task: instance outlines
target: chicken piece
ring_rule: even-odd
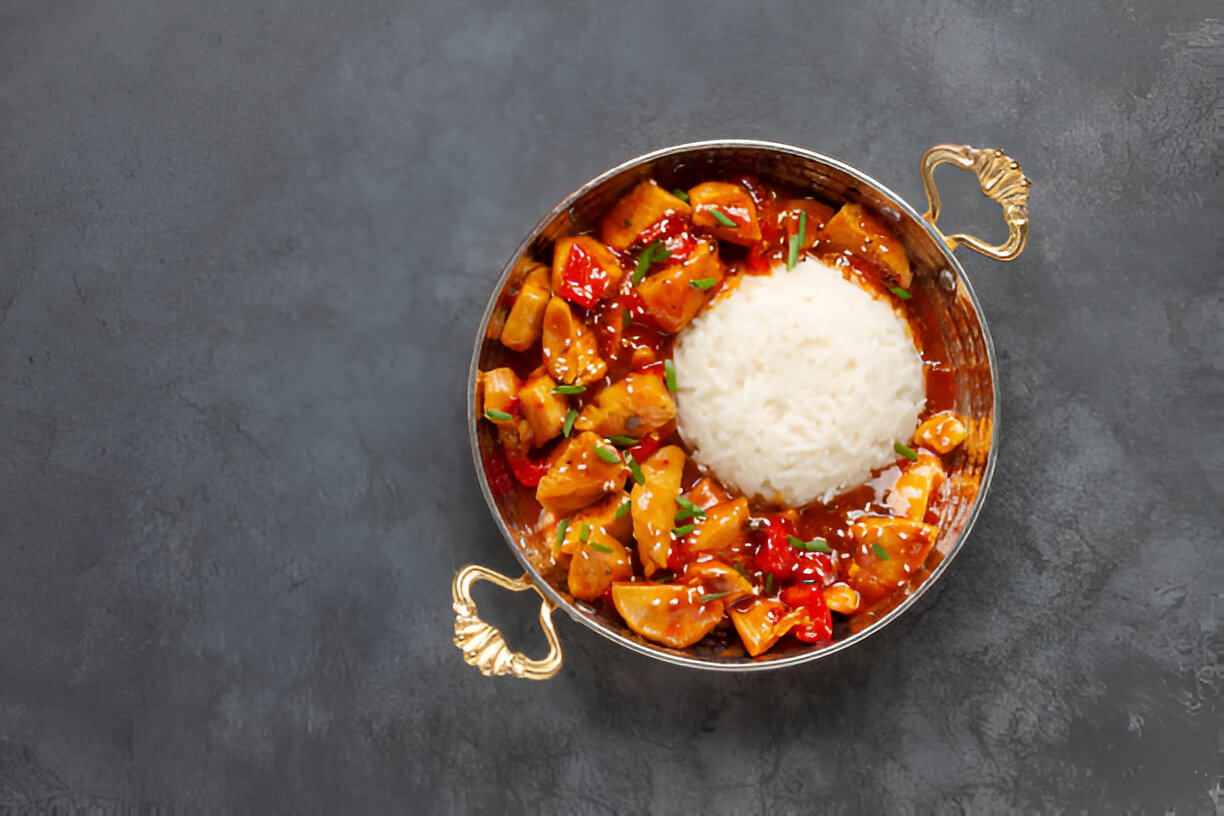
[[[633,570],[628,551],[617,539],[600,530],[590,528],[586,542],[579,541],[570,563],[568,578],[568,587],[571,595],[580,600],[593,601],[606,593],[614,581],[624,581],[632,578]]]
[[[725,276],[725,270],[713,243],[702,241],[682,265],[669,267],[645,278],[637,287],[647,318],[662,330],[672,333],[678,332],[693,319]]]
[[[480,373],[479,377],[482,398],[480,410],[488,420],[498,425],[513,425],[517,422],[518,407],[517,400],[521,382],[513,370],[507,366]]]
[[[552,393],[557,384],[547,375],[546,369],[542,367],[529,377],[518,392],[518,396],[522,412],[530,427],[534,445],[539,446],[561,433],[568,408],[566,400],[563,396]]]
[[[555,380],[567,384],[585,385],[600,379],[605,375],[608,366],[598,353],[596,338],[581,320],[576,318],[568,305],[562,298],[554,296],[549,301],[545,311],[542,332],[542,355],[550,376]]]
[[[701,588],[704,595],[721,594],[725,604],[730,605],[740,599],[754,594],[753,584],[745,575],[720,560],[708,555],[703,555],[685,565],[682,576],[683,583]]]
[[[865,516],[852,523],[849,530],[858,544],[853,554],[853,563],[848,573],[849,584],[860,593],[869,604],[886,597],[899,588],[906,586],[913,575],[924,563],[938,533],[938,529],[931,525],[907,519]]]
[[[725,182],[705,182],[687,191],[693,208],[692,224],[696,228],[707,230],[720,239],[744,246],[750,246],[760,241],[762,236],[756,206],[749,192],[739,185]],[[726,223],[717,216],[716,211],[735,226]]]
[[[861,604],[861,597],[858,592],[845,583],[839,582],[823,589],[826,605],[831,611],[843,614],[852,614],[857,611]]]
[[[560,517],[568,516],[600,499],[604,494],[622,487],[629,474],[629,469],[613,446],[593,433],[585,432],[569,439],[560,454],[537,485],[536,497],[542,507]],[[597,449],[614,460],[609,462],[596,453]]]
[[[719,503],[730,501],[732,497],[720,483],[708,477],[703,477],[690,489],[686,496],[689,501],[703,510],[707,510]]]
[[[811,199],[789,199],[779,205],[778,225],[783,231],[787,239],[798,234],[801,213],[806,214],[803,238],[801,248],[812,247],[822,236],[824,228],[835,213],[834,209],[828,205]]]
[[[830,243],[839,248],[849,250],[881,266],[894,277],[900,286],[908,289],[912,283],[912,272],[904,249],[889,228],[877,217],[868,212],[859,204],[845,204],[827,224],[824,235]]]
[[[650,372],[629,373],[625,378],[602,389],[591,402],[586,405],[574,423],[574,427],[580,430],[590,430],[604,437],[621,436],[640,438],[673,420],[676,413],[675,403],[662,377]]]
[[[735,605],[729,608],[728,612],[732,622],[750,656],[755,657],[763,653],[773,646],[781,637],[802,620],[802,612],[790,611],[786,604],[776,598],[756,598]]]
[[[666,446],[659,449],[639,465],[645,482],[633,485],[631,490],[633,534],[637,542],[639,556],[646,576],[651,577],[656,571],[666,568],[671,542],[671,533],[677,508],[676,499],[680,492],[682,475],[686,457],[682,449],[676,446]]]
[[[639,236],[649,227],[656,224],[666,216],[675,215],[687,223],[692,217],[692,207],[686,202],[662,188],[652,179],[639,184],[615,203],[607,212],[600,223],[600,239],[612,249],[622,252],[638,240]]]
[[[673,584],[615,582],[611,589],[613,604],[630,630],[647,639],[676,648],[685,648],[700,640],[713,629],[724,616],[725,606],[722,600],[701,601],[701,589]]]
[[[548,268],[539,264],[528,273],[521,289],[516,296],[500,333],[500,339],[503,345],[517,351],[524,351],[531,347],[541,336],[545,310],[552,295],[550,288]]]
[[[914,439],[918,444],[926,446],[941,454],[947,453],[962,443],[969,435],[965,424],[960,417],[950,411],[943,411],[933,415],[920,424],[914,435]]]
[[[632,523],[629,508],[621,509],[624,505],[630,502],[629,494],[622,489],[608,495],[578,512],[571,518],[564,536],[561,551],[571,555],[577,550],[581,535],[582,526],[586,524],[591,531],[599,530],[627,545],[632,539]],[[555,537],[555,526],[552,533]]]
[[[943,483],[946,478],[946,473],[938,457],[925,450],[919,450],[917,461],[909,465],[904,472],[897,480],[887,497],[886,502],[890,510],[894,515],[914,521],[923,521],[931,496]]]
[[[581,235],[560,239],[555,243],[551,279],[552,290],[555,294],[588,309],[605,297],[616,292],[624,273],[615,254],[592,236]]]
[[[743,528],[749,517],[748,499],[741,497],[734,500],[716,505],[706,510],[705,518],[698,523],[688,544],[688,552],[713,551],[720,551],[740,541],[746,541],[749,535]]]

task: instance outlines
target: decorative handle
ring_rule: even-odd
[[[923,157],[921,166],[922,178],[930,207],[924,216],[951,250],[961,244],[999,261],[1008,261],[1017,257],[1025,247],[1028,235],[1028,221],[1027,200],[1031,183],[1023,174],[1018,164],[998,149],[978,149],[967,146],[940,144],[929,149]],[[990,245],[975,237],[964,234],[945,235],[935,226],[940,212],[940,199],[933,180],[933,169],[941,163],[951,163],[965,170],[972,170],[978,178],[983,193],[1004,207],[1004,219],[1009,226],[1009,239],[1001,246]]]
[[[452,586],[453,608],[456,614],[454,643],[462,650],[465,662],[479,668],[485,676],[512,674],[516,677],[538,680],[548,679],[558,672],[562,664],[561,649],[551,617],[554,607],[527,578],[513,579],[477,565],[468,565],[457,573]],[[541,660],[534,660],[521,653],[510,651],[500,630],[480,620],[471,592],[472,584],[478,580],[487,580],[512,591],[535,590],[543,600],[540,613],[540,622],[551,648],[549,654]]]

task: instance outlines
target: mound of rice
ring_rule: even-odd
[[[924,401],[923,368],[906,323],[892,308],[820,261],[807,258],[790,271],[780,267],[766,276],[744,276],[739,287],[715,302],[678,336],[673,353],[678,382],[677,421],[679,432],[698,462],[748,495],[799,506],[817,498],[826,501],[869,478],[871,470],[896,460],[893,444],[911,439]]]

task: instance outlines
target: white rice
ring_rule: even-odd
[[[797,506],[818,498],[824,501],[869,479],[871,470],[895,461],[894,443],[910,441],[924,403],[923,367],[905,320],[884,300],[878,300],[831,266],[807,258],[790,271],[781,266],[768,276],[744,276],[738,287],[715,302],[678,336],[673,353],[678,382],[676,424],[697,462],[750,497]]]

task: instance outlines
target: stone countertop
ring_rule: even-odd
[[[1215,4],[913,3],[645,3],[388,3],[17,0],[0,7],[0,689],[0,813],[285,813],[1090,812],[1209,813],[1221,762],[1217,600],[1224,591],[1224,296],[1220,129],[1224,27]],[[798,144],[855,164],[922,209],[918,157],[933,143],[1005,147],[1033,181],[1029,249],[1008,266],[962,251],[999,349],[1003,417],[996,483],[967,548],[914,611],[852,650],[788,671],[741,676],[684,671],[620,649],[559,614],[565,669],[548,683],[484,678],[451,645],[450,578],[469,561],[512,572],[516,563],[483,507],[467,445],[463,397],[472,338],[498,272],[533,223],[585,179],[641,152],[679,142],[734,136]],[[965,175],[947,169],[943,223],[1001,236],[999,212]],[[543,649],[530,599],[481,592],[482,608],[528,651]]]

